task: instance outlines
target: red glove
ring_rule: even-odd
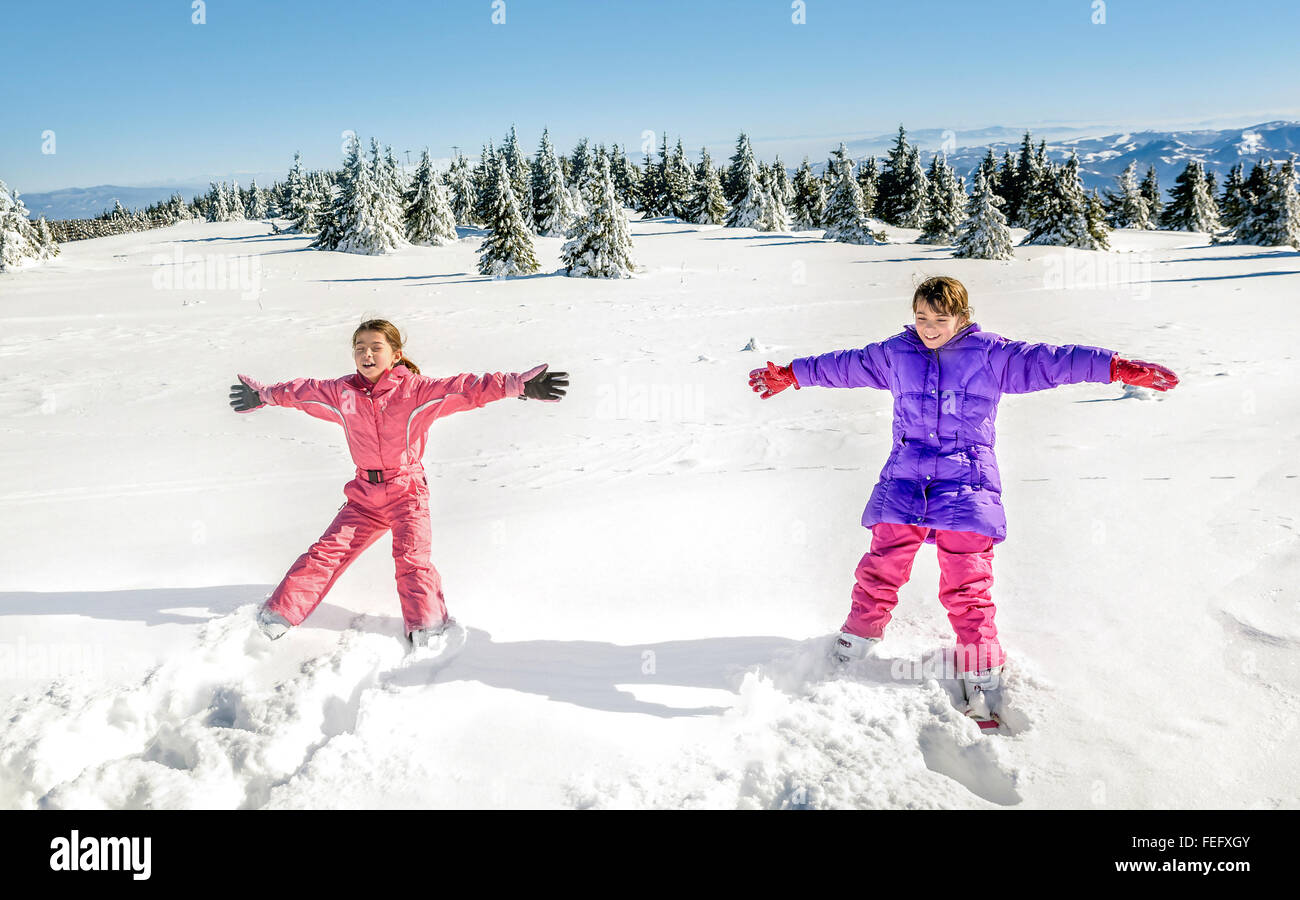
[[[1120,381],[1126,384],[1152,388],[1159,391],[1168,391],[1179,383],[1178,377],[1170,370],[1160,365],[1141,361],[1123,359],[1116,354],[1112,359],[1111,370],[1111,382]]]
[[[800,386],[790,366],[777,366],[769,360],[765,369],[756,369],[750,372],[750,386],[756,393],[760,393],[761,399],[766,399],[782,391],[791,386],[798,390]]]

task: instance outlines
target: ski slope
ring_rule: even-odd
[[[561,239],[535,239],[543,274],[497,282],[477,274],[475,231],[448,248],[412,247],[380,259],[305,250],[309,237],[270,234],[265,222],[199,223],[66,245],[53,262],[0,277],[0,555],[0,808],[578,807],[583,808],[1297,808],[1300,778],[1288,759],[1300,719],[1300,343],[1289,302],[1300,290],[1300,255],[1280,249],[1210,245],[1205,234],[1116,231],[1109,254],[1017,247],[1014,262],[958,260],[896,228],[889,246],[824,243],[818,233],[777,234],[633,219],[637,278],[612,282],[557,276]],[[824,664],[824,645],[846,616],[854,567],[870,541],[858,518],[890,446],[890,397],[882,392],[803,389],[759,402],[745,376],[761,364],[884,339],[909,322],[913,283],[935,273],[963,280],[981,328],[1018,339],[1098,345],[1174,368],[1182,384],[1168,395],[1091,383],[1002,400],[998,447],[1010,528],[993,566],[1000,638],[1009,655],[1007,736],[984,736],[950,704],[951,684],[929,664],[950,640],[932,545],[922,548],[878,658],[837,674]],[[562,404],[502,402],[435,423],[425,458],[434,505],[434,552],[451,612],[470,629],[468,645],[445,665],[405,661],[388,538],[359,558],[305,624],[271,645],[254,628],[255,607],[334,516],[353,470],[339,428],[288,409],[233,414],[225,396],[236,371],[270,382],[351,373],[351,330],[372,315],[394,320],[424,373],[521,371],[541,361],[572,374]]]

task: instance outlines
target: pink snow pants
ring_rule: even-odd
[[[963,671],[981,670],[1003,664],[1005,657],[998,640],[994,617],[996,611],[990,595],[992,583],[993,538],[974,532],[934,530],[940,573],[940,596],[958,640],[958,667]],[[881,637],[898,600],[897,591],[908,581],[916,553],[930,532],[930,527],[878,522],[873,526],[871,548],[857,566],[851,610],[842,630],[863,637]]]
[[[363,475],[345,484],[344,491],[347,500],[325,532],[291,567],[266,603],[266,607],[297,626],[318,606],[338,578],[361,553],[391,528],[398,591],[406,632],[445,621],[447,614],[440,577],[430,560],[431,528],[429,496],[425,474],[420,469],[392,475],[390,480],[371,484]]]

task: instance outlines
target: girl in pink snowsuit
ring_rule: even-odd
[[[556,402],[566,393],[567,373],[546,373],[545,363],[524,373],[463,374],[445,378],[426,377],[403,353],[399,330],[385,319],[364,321],[353,334],[353,354],[358,370],[350,376],[329,380],[303,378],[266,386],[242,375],[231,390],[231,407],[245,413],[265,405],[294,408],[343,426],[357,476],[343,487],[346,501],[322,536],[298,558],[265,603],[258,619],[264,631],[273,639],[304,620],[317,607],[337,579],[361,553],[391,528],[398,591],[407,639],[419,646],[444,629],[448,620],[439,574],[430,561],[431,524],[428,484],[421,461],[429,427],[438,418],[505,398],[531,398]]]

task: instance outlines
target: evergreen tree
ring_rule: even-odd
[[[1221,224],[1230,229],[1236,229],[1246,217],[1251,207],[1251,201],[1246,192],[1246,183],[1243,176],[1244,166],[1240,162],[1232,167],[1227,177],[1219,203]]]
[[[1025,224],[1033,215],[1026,208],[1030,201],[1031,195],[1040,190],[1047,180],[1039,157],[1035,154],[1030,133],[1027,129],[1023,137],[1017,159],[1014,178],[1011,182],[1010,189],[1004,196],[1006,200],[1006,213],[1009,225],[1016,227],[1029,227]]]
[[[544,130],[535,163],[532,168],[534,225],[538,234],[549,237],[563,236],[573,219],[572,203],[565,185],[563,173],[549,138],[548,131]]]
[[[562,261],[567,275],[574,276],[608,278],[631,277],[636,267],[631,257],[632,244],[626,216],[617,195],[607,159],[601,159],[598,163],[590,212],[575,224],[561,252]]]
[[[529,228],[534,228],[532,204],[532,180],[529,161],[522,152],[517,139],[515,129],[512,125],[503,145],[501,152],[511,179],[511,186],[517,200],[523,220]]]
[[[729,207],[734,207],[749,190],[750,168],[754,158],[752,147],[747,135],[742,131],[737,140],[736,151],[731,158],[729,167],[722,181],[724,194]]]
[[[922,228],[928,216],[928,183],[919,158],[919,149],[913,146],[910,150],[901,183],[902,189],[898,202],[897,223],[900,227],[911,228]]]
[[[737,198],[732,205],[727,221],[728,227],[753,227],[763,210],[765,191],[759,181],[759,169],[750,149],[748,139],[744,138],[739,158],[733,162],[732,173],[740,187]]]
[[[1297,192],[1297,175],[1293,156],[1286,161],[1275,174],[1271,161],[1265,176],[1267,187],[1253,204],[1250,210],[1236,230],[1235,243],[1265,246],[1290,246],[1300,250],[1300,196]]]
[[[300,152],[295,152],[293,164],[286,179],[284,198],[282,205],[282,214],[292,222],[288,230],[294,232],[310,233],[315,232],[316,228],[304,229],[301,224],[307,217],[304,208],[306,200],[305,191],[305,182],[301,165],[301,156]],[[311,216],[313,226],[315,217]]]
[[[760,211],[753,227],[757,230],[765,232],[785,232],[789,230],[788,214],[783,199],[778,177],[777,177],[774,164],[772,167],[761,166],[759,181],[762,192]]]
[[[792,206],[793,229],[798,230],[810,230],[822,227],[823,216],[826,205],[826,194],[821,180],[812,173],[807,156],[805,156],[794,178],[794,198]]]
[[[570,193],[575,202],[575,211],[577,208],[577,201],[581,199],[581,188],[589,179],[589,171],[593,162],[588,139],[584,137],[579,141],[569,159],[570,169],[567,175]]]
[[[1162,206],[1162,200],[1158,174],[1153,163],[1149,168],[1140,185],[1139,191],[1146,203],[1149,211],[1150,221],[1154,227]]]
[[[1105,249],[1105,244],[1096,237],[1099,230],[1104,242],[1105,230],[1104,222],[1094,221],[1095,212],[1079,180],[1077,155],[1072,153],[1064,166],[1048,166],[1045,178],[1050,180],[1040,192],[1036,216],[1027,223],[1028,232],[1021,245],[1051,245],[1092,250]]]
[[[250,183],[248,204],[245,209],[245,216],[249,219],[261,219],[265,217],[267,213],[267,205],[263,193],[257,186],[255,178]]]
[[[361,156],[359,139],[353,132],[347,140],[343,169],[327,206],[320,206],[315,184],[310,184],[304,192],[304,207],[312,210],[310,214],[315,221],[316,228],[300,227],[303,233],[319,231],[317,238],[310,246],[317,249],[337,250],[347,233],[352,229],[352,222],[358,202],[354,195],[358,181],[364,176],[365,166]]]
[[[1170,192],[1171,199],[1162,212],[1160,218],[1161,226],[1169,229],[1212,233],[1219,229],[1217,206],[1208,192],[1203,167],[1199,161],[1193,160],[1188,162],[1184,170],[1176,179],[1175,186]]]
[[[832,159],[832,167],[836,180],[828,198],[823,218],[826,231],[823,237],[828,240],[857,244],[880,244],[869,231],[863,210],[861,189],[852,172],[853,162],[848,157],[846,147],[842,142]]]
[[[476,196],[473,178],[466,157],[458,151],[450,167],[447,179],[453,215],[458,224],[472,226],[479,222],[474,212]]]
[[[1104,250],[1109,249],[1108,237],[1110,229],[1106,221],[1106,214],[1104,204],[1095,188],[1088,196],[1085,215],[1087,230],[1095,249]]]
[[[53,236],[44,215],[40,215],[34,227],[40,259],[50,259],[60,254],[60,248]]]
[[[643,175],[638,186],[638,200],[636,207],[642,214],[643,219],[654,218],[662,214],[662,204],[666,189],[664,184],[663,169],[661,164],[655,162],[653,158],[648,152],[645,159]]]
[[[210,182],[210,191],[208,198],[207,222],[223,222],[228,220],[230,213],[227,193],[224,189],[224,185],[219,185],[215,182]],[[113,218],[124,218],[124,215],[119,215],[119,209],[124,214],[119,201],[115,201],[117,205],[113,213]]]
[[[385,253],[405,242],[402,209],[402,191],[396,164],[389,147],[382,158],[379,154],[379,143],[372,137],[371,146],[370,172],[373,192],[370,207],[376,224],[375,229],[376,239],[370,242],[370,246],[383,248],[365,252],[376,254]]]
[[[1004,205],[1009,206],[1010,202],[1009,198],[1015,189],[1016,179],[1016,165],[1009,150],[1004,150],[1003,158],[999,167],[996,179],[989,179],[989,186],[1002,201]],[[1013,219],[1009,212],[1005,212],[1009,227]]]
[[[966,215],[967,199],[962,185],[942,154],[936,153],[927,176],[928,191],[926,220],[918,242],[933,244],[950,244],[955,240],[958,228]]]
[[[244,204],[238,182],[228,186],[223,182],[221,186],[226,192],[226,203],[227,217],[224,221],[241,221],[245,220],[244,209]]]
[[[793,190],[790,178],[785,166],[778,153],[773,162],[772,171],[775,180],[774,184],[784,207],[788,212],[793,202]]]
[[[486,220],[489,233],[480,246],[479,273],[500,277],[531,274],[539,270],[529,229],[522,217],[504,160],[497,159],[497,174],[492,180],[496,189]]]
[[[956,242],[955,257],[1000,260],[1014,259],[1011,236],[1005,217],[999,208],[1004,202],[993,190],[985,175],[986,169],[981,167],[976,170],[973,194],[969,200],[967,217],[961,225]]]
[[[855,177],[858,182],[863,198],[863,209],[866,216],[871,217],[874,213],[878,196],[880,175],[877,160],[873,154],[861,165],[856,167]]]
[[[912,149],[906,138],[905,128],[900,124],[895,146],[888,153],[878,180],[878,188],[875,203],[875,213],[876,217],[891,225],[899,225],[903,211],[903,197],[908,188]]]
[[[679,138],[672,155],[666,159],[664,171],[666,210],[666,214],[673,216],[684,222],[690,221],[691,201],[694,191],[694,174],[686,159],[681,139]]]
[[[41,237],[31,222],[29,214],[18,193],[12,191],[0,180],[0,271],[13,270],[42,260]]]
[[[695,175],[695,187],[690,206],[689,221],[699,224],[724,225],[728,214],[728,209],[718,172],[713,166],[711,158],[706,148],[701,149],[701,160],[697,167]]]
[[[1107,192],[1106,205],[1110,225],[1116,228],[1148,229],[1152,227],[1149,207],[1139,188],[1136,176],[1137,163],[1133,160],[1116,179],[1118,190],[1113,193]]]
[[[640,171],[628,158],[624,149],[615,144],[611,164],[611,175],[614,183],[616,196],[623,207],[635,207],[638,201],[639,185],[641,175]]]
[[[495,148],[487,143],[482,149],[480,161],[474,170],[475,199],[474,216],[477,221],[486,225],[490,222],[498,193],[496,179],[500,169]]]
[[[447,194],[433,168],[427,147],[422,153],[420,161],[404,198],[404,228],[406,239],[413,244],[437,246],[456,242],[457,237],[455,221]]]

